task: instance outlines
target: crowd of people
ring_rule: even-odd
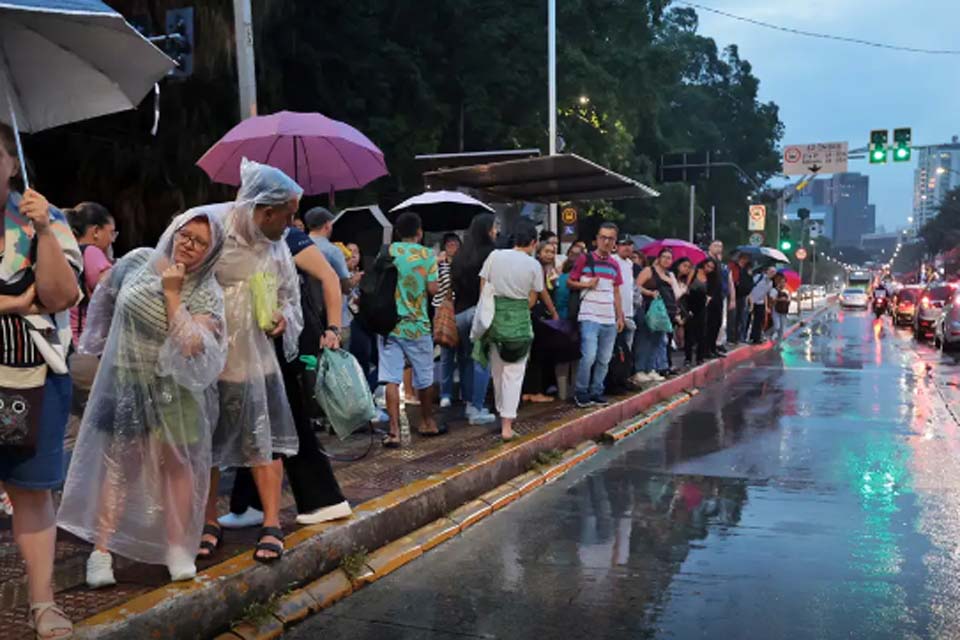
[[[579,408],[606,405],[608,392],[655,382],[676,374],[672,352],[682,348],[688,366],[725,355],[725,343],[762,339],[771,308],[774,329],[782,335],[781,283],[774,268],[755,276],[748,255],[726,264],[719,241],[698,265],[665,249],[649,261],[612,222],[602,223],[592,245],[576,241],[563,255],[557,236],[522,218],[503,234],[493,214],[477,214],[465,232],[444,234],[437,249],[425,245],[422,219],[412,210],[395,219],[395,241],[364,265],[357,244],[331,242],[334,216],[321,206],[298,215],[303,190],[279,169],[244,160],[236,201],[194,208],[175,217],[155,247],[135,249],[115,261],[116,222],[103,206],[87,202],[62,212],[22,185],[12,132],[0,126],[0,198],[5,204],[0,268],[0,479],[11,504],[14,538],[27,566],[31,623],[44,639],[69,636],[72,623],[54,602],[52,578],[57,526],[93,544],[85,577],[92,588],[114,585],[113,554],[167,567],[172,581],[194,578],[197,561],[216,557],[227,529],[260,526],[253,559],[271,564],[284,556],[284,533],[280,525],[281,486],[286,473],[302,525],[345,518],[352,513],[317,437],[313,391],[302,357],[345,347],[355,357],[372,392],[382,393],[383,448],[408,446],[401,438],[402,403],[419,405],[418,435],[429,439],[449,432],[443,419],[461,404],[469,425],[498,424],[502,441],[512,441],[520,404],[572,400]],[[217,500],[221,470],[236,469],[228,514],[218,513]],[[64,437],[70,410],[82,415],[69,469],[65,464]],[[372,319],[370,308],[382,309],[385,300],[390,312]],[[63,485],[58,512],[51,492]]]

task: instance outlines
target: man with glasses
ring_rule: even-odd
[[[570,275],[568,280],[570,288],[580,292],[580,307],[578,317],[581,339],[581,359],[578,367],[575,389],[575,402],[578,407],[602,406],[609,403],[604,396],[604,382],[613,353],[618,332],[624,330],[624,317],[619,289],[624,284],[620,268],[612,255],[618,237],[618,227],[609,221],[600,226],[597,237],[597,249],[580,257]]]

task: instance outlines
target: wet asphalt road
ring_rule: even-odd
[[[502,638],[757,638],[960,638],[960,430],[954,416],[960,416],[960,369],[955,358],[912,342],[908,334],[861,312],[835,312],[754,366],[743,368],[620,446],[604,451],[556,483],[522,499],[421,558],[289,631],[288,638],[391,639]]]

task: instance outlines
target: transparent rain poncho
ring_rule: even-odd
[[[213,463],[219,467],[248,467],[268,464],[278,455],[292,456],[298,452],[298,440],[292,414],[287,400],[274,341],[258,323],[254,300],[258,287],[261,293],[265,282],[274,284],[274,305],[287,324],[282,338],[284,359],[291,361],[297,357],[298,339],[303,327],[298,278],[291,253],[284,240],[272,241],[265,236],[254,221],[254,211],[259,206],[279,206],[301,197],[302,189],[280,170],[244,159],[241,168],[241,185],[236,202],[226,205],[223,219],[226,235],[224,251],[216,267],[216,276],[224,291],[228,347],[227,362],[219,381],[220,417],[213,438]]]
[[[79,351],[101,357],[69,468],[58,517],[59,526],[92,543],[100,544],[121,555],[145,563],[166,564],[172,549],[192,554],[199,545],[209,484],[211,461],[211,437],[217,414],[216,381],[225,364],[226,342],[223,293],[215,278],[214,267],[223,249],[225,233],[213,209],[200,207],[176,217],[155,249],[137,249],[120,260],[92,297]],[[171,323],[168,319],[160,274],[172,263],[174,236],[186,223],[205,218],[210,226],[211,242],[201,263],[186,273],[181,292],[181,305]]]

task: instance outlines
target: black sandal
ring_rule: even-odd
[[[263,538],[269,536],[275,537],[282,542],[284,541],[284,532],[278,527],[262,527],[260,531],[257,544],[256,544],[253,556],[254,560],[265,564],[269,564],[277,561],[282,558],[284,551],[282,544],[267,542],[263,542]],[[276,556],[265,557],[257,555],[259,551],[265,551],[277,554]]]
[[[391,449],[399,449],[401,446],[401,440],[399,436],[395,437],[389,434],[382,439],[381,443],[384,448]]]
[[[222,542],[223,530],[220,526],[207,523],[203,526],[202,535],[207,535],[215,537],[215,543],[208,540],[201,540],[199,547],[200,552],[205,552],[204,554],[198,553],[196,557],[198,561],[210,559],[219,548]]]

